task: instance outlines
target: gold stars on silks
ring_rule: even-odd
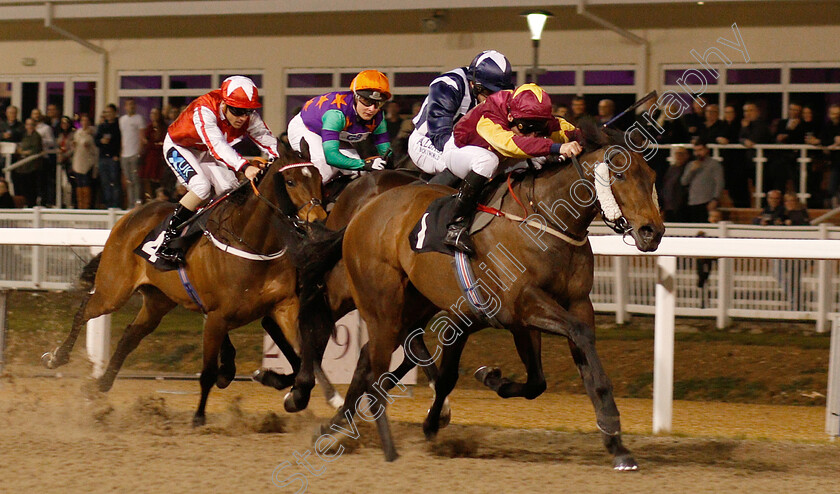
[[[307,109],[310,105],[314,103],[314,98],[308,100],[304,105],[302,109],[304,110],[308,110]]]
[[[322,95],[319,99],[317,103],[318,108],[320,109],[323,104],[324,103],[328,101],[328,97],[326,95]]]
[[[348,103],[344,100],[348,96],[345,94],[337,93],[336,92],[335,97],[331,103],[331,105],[335,105],[338,108],[340,108]]]

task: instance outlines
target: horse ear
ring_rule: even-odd
[[[311,158],[309,146],[305,138],[301,138],[300,145],[300,149],[299,153],[304,162],[311,162]]]

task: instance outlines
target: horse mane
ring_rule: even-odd
[[[628,141],[632,145],[634,149],[640,149],[644,147],[645,143],[641,133],[635,132],[628,134],[623,131],[609,127],[603,127],[590,121],[584,121],[579,125],[584,141],[582,144],[585,153],[592,152],[598,149],[608,146],[618,146],[627,147]]]

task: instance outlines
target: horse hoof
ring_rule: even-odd
[[[399,455],[395,452],[397,451],[391,451],[389,452],[385,452],[384,454],[386,463],[387,462],[392,462],[398,459]]]
[[[427,418],[423,424],[423,430],[426,441],[434,441],[437,435],[439,427],[437,428],[433,428],[430,423],[430,422]]]
[[[284,400],[284,406],[285,410],[289,413],[297,413],[303,409],[298,407],[294,395],[295,394],[291,391],[285,395]]]
[[[48,369],[54,369],[63,365],[66,364],[69,359],[67,358],[59,359],[57,356],[58,352],[58,348],[51,351],[45,353],[41,357],[41,361],[42,365]]]
[[[221,375],[217,376],[216,386],[220,389],[224,389],[230,385],[232,381],[232,379],[227,376],[224,376]]]
[[[439,428],[443,428],[447,427],[450,423],[451,419],[451,413],[447,413],[445,414],[441,414],[439,421]]]
[[[614,470],[619,471],[636,471],[639,469],[638,465],[632,456],[628,455],[622,455],[614,458],[613,464]]]
[[[206,423],[206,417],[202,415],[202,416],[195,415],[193,419],[192,424],[193,427],[195,428],[204,426]]]
[[[251,377],[253,381],[263,384],[263,380],[265,377],[266,373],[264,369],[259,369],[255,371],[254,372]]]
[[[332,407],[337,410],[343,406],[344,404],[344,400],[340,394],[336,393],[328,400],[327,399],[328,404]]]
[[[474,375],[477,380],[481,383],[486,385],[488,378],[500,379],[502,375],[500,368],[486,366],[482,366],[475,371]]]

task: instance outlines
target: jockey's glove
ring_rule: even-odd
[[[386,166],[386,162],[383,158],[378,156],[370,157],[364,160],[364,171],[384,170]]]
[[[262,170],[266,168],[270,163],[269,161],[264,158],[260,157],[256,157],[251,159],[250,159],[248,163],[250,166],[254,166]]]

